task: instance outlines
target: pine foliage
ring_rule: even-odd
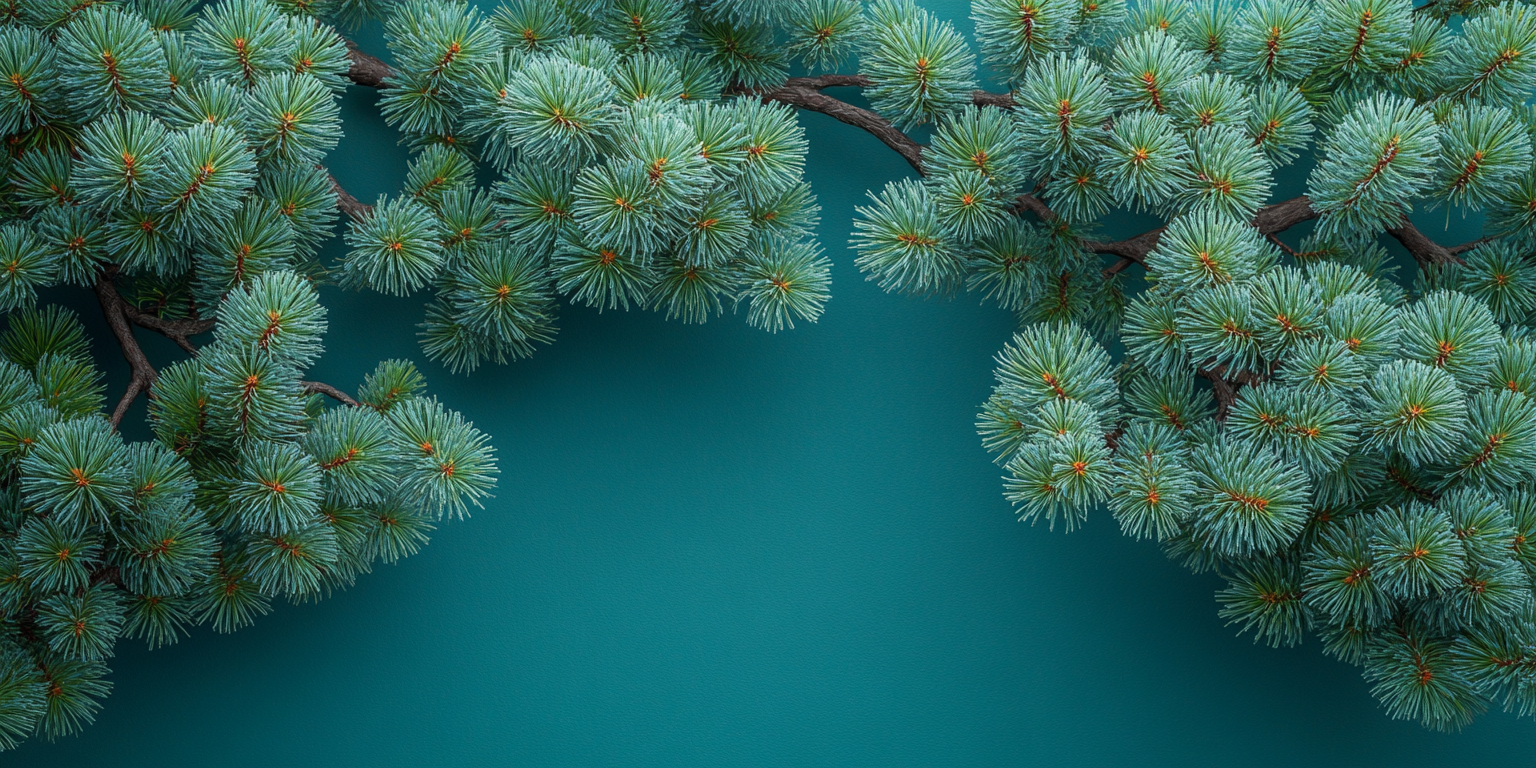
[[[648,308],[693,324],[739,309],[751,325],[774,331],[818,318],[829,295],[829,264],[810,237],[819,209],[801,178],[807,146],[792,109],[751,98],[748,90],[782,83],[791,60],[822,66],[841,62],[866,41],[860,3],[841,0],[762,2],[618,0],[504,3],[489,15],[451,0],[404,0],[393,7],[384,25],[396,72],[384,86],[381,113],[418,151],[400,196],[383,201],[352,225],[342,284],[396,294],[435,289],[420,335],[425,353],[457,372],[528,356],[553,338],[558,300],[606,309]],[[499,175],[488,192],[475,185],[490,174]]]
[[[1128,535],[1155,539],[1180,564],[1224,576],[1218,614],[1258,642],[1289,646],[1316,635],[1326,652],[1359,666],[1389,715],[1457,730],[1492,705],[1536,713],[1536,574],[1524,543],[1536,487],[1532,271],[1536,256],[1530,99],[1536,87],[1536,14],[1523,2],[1413,4],[1410,0],[1275,0],[1097,3],[974,0],[977,49],[1008,94],[965,99],[974,77],[970,47],[912,3],[873,3],[861,67],[875,111],[900,128],[931,122],[935,138],[922,149],[921,181],[894,181],[856,213],[853,243],[860,269],[887,291],[924,295],[968,288],[1018,314],[1024,327],[998,357],[997,385],[976,419],[983,443],[1005,470],[1005,493],[1024,519],[1072,530],[1105,505]],[[1407,216],[1437,207],[1457,216],[1486,215],[1486,238],[1454,249],[1422,241]],[[1296,162],[1306,172],[1305,215],[1273,225],[1275,171]],[[1138,239],[1107,243],[1094,227],[1124,211],[1155,215],[1163,226]],[[1400,284],[1387,244],[1396,240],[1417,259],[1411,279]],[[1138,294],[1122,275],[1138,264],[1147,278]],[[1299,244],[1280,233],[1315,219]]]
[[[418,550],[441,516],[460,517],[492,491],[497,465],[485,435],[431,397],[410,363],[387,361],[359,389],[356,406],[323,408],[300,376],[320,355],[327,322],[317,281],[401,296],[431,289],[419,336],[425,354],[457,373],[526,356],[553,339],[561,301],[607,310],[638,307],[697,324],[730,310],[771,333],[818,319],[829,296],[830,266],[813,236],[821,212],[803,174],[808,145],[792,106],[821,110],[881,135],[920,171],[874,192],[854,213],[855,264],[886,291],[923,295],[973,291],[1017,314],[1023,328],[998,356],[997,384],[976,422],[1021,518],[1073,530],[1103,504],[1128,535],[1156,539],[1177,563],[1223,575],[1218,614],[1259,642],[1291,646],[1315,635],[1325,652],[1359,666],[1389,715],[1455,730],[1492,705],[1536,713],[1536,509],[1536,164],[1536,12],[1524,1],[1374,0],[973,0],[976,43],[912,0],[506,0],[488,13],[457,0],[25,3],[0,26],[1,311],[11,313],[0,365],[0,744],[77,732],[99,708],[114,640],[125,634],[164,646],[197,623],[232,632],[269,611],[272,598],[314,599]],[[126,444],[102,415],[103,388],[78,320],[36,303],[38,290],[59,284],[119,288],[160,320],[216,319],[213,342],[154,381],[151,443]],[[381,20],[391,59],[378,109],[413,153],[402,190],[366,207],[340,197],[320,164],[341,137],[337,101],[354,60],[333,26]],[[1408,216],[1429,209],[1484,218],[1487,238],[1452,250],[1424,239]],[[1106,243],[1096,226],[1131,211],[1161,223],[1141,238]],[[316,261],[341,202],[352,215],[339,264]],[[1278,170],[1306,175],[1302,206],[1273,200]],[[831,84],[862,87],[869,111],[822,94]],[[989,75],[1007,94],[976,92]],[[926,146],[901,131],[930,130]]]
[[[443,516],[461,517],[491,494],[499,470],[486,434],[424,393],[420,376],[409,362],[385,362],[360,390],[357,403],[327,407],[301,378],[322,354],[327,322],[316,288],[328,271],[315,258],[336,220],[337,194],[320,164],[342,135],[337,94],[349,84],[347,45],[321,17],[350,7],[332,3],[225,0],[205,5],[180,1],[120,3],[28,3],[0,28],[0,131],[5,136],[0,214],[0,308],[6,315],[0,348],[0,750],[36,734],[52,738],[76,733],[91,722],[109,691],[108,667],[119,640],[144,640],[151,648],[175,643],[200,624],[232,632],[268,612],[273,599],[314,600],[349,585],[377,561],[392,562],[417,551]],[[94,286],[109,320],[136,317],[144,327],[214,331],[195,356],[157,371],[134,369],[135,385],[149,388],[152,441],[128,442],[115,430],[122,413],[105,413],[105,388],[82,323],[70,310],[38,305],[38,290],[57,285]],[[492,218],[490,200],[425,189],[396,201],[349,235],[359,252],[340,269],[340,277],[404,291],[431,283],[449,258],[473,261],[480,251],[445,245],[438,210],[466,222]],[[487,247],[496,256],[476,271],[463,299],[475,331],[524,345],[548,339],[547,277],[516,253]],[[435,6],[422,11],[420,24],[440,26],[449,15]],[[507,301],[497,281],[517,286]]]

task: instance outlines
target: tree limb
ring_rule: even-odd
[[[1451,247],[1446,250],[1453,256],[1458,256],[1463,253],[1473,250],[1496,239],[1499,235],[1491,235],[1478,238],[1474,240]]]
[[[1473,249],[1492,239],[1486,237],[1449,248],[1440,245],[1425,235],[1404,215],[1397,226],[1385,231],[1399,241],[1420,264],[1439,264],[1460,263],[1459,254]],[[1259,208],[1251,223],[1260,234],[1269,237],[1302,223],[1318,218],[1321,214],[1311,207],[1309,197],[1301,196]],[[1095,253],[1112,255],[1143,265],[1146,255],[1157,246],[1161,234],[1167,227],[1160,227],[1132,237],[1117,241],[1081,240],[1082,249]],[[1032,212],[1044,222],[1054,221],[1057,217],[1045,202],[1028,193],[1019,195],[1013,206],[1014,213]]]
[[[306,393],[324,395],[350,406],[356,407],[360,404],[353,398],[341,390],[327,383],[314,381],[300,381],[301,389]]]
[[[1310,206],[1310,200],[1305,194],[1291,199],[1260,208],[1253,219],[1253,225],[1263,235],[1273,235],[1304,222],[1317,218],[1321,215]]]
[[[821,89],[838,85],[852,85],[867,86],[870,81],[862,76],[827,75],[813,78],[791,78],[776,89],[753,91],[761,100],[781,103],[807,110],[821,113],[870,133],[904,158],[919,174],[923,174],[922,159],[923,146],[892,125],[889,121],[872,111],[858,107],[821,93]]]
[[[972,102],[975,106],[982,107],[990,106],[1005,109],[1010,109],[1016,104],[1011,93],[996,94],[976,89],[972,94]]]
[[[762,100],[778,102],[828,115],[840,121],[869,132],[907,160],[919,174],[924,174],[921,156],[924,147],[875,112],[852,105],[821,93],[822,89],[833,87],[870,87],[873,83],[864,75],[829,74],[812,77],[790,78],[779,88],[754,91]],[[1008,108],[1014,104],[1011,94],[995,94],[978,90],[973,92],[973,103],[978,106],[994,106]]]
[[[1103,271],[1103,275],[1107,278],[1119,273],[1132,264],[1137,263],[1133,259],[1126,257],[1121,257],[1116,263]]]
[[[381,60],[359,50],[354,42],[344,38],[350,60],[350,66],[347,76],[354,83],[366,87],[381,88],[387,78],[393,77],[394,73],[391,67]]]
[[[1211,382],[1214,395],[1217,402],[1217,412],[1215,417],[1218,422],[1224,422],[1235,402],[1238,386],[1225,378],[1225,366],[1218,366],[1211,369],[1198,369],[1197,374]]]
[[[1456,263],[1462,263],[1460,258],[1422,233],[1404,216],[1397,227],[1386,229],[1387,233],[1400,242],[1421,266],[1431,264],[1440,265]]]
[[[110,422],[114,429],[120,424],[128,408],[140,393],[149,393],[157,379],[157,373],[146,357],[135,338],[126,313],[127,303],[117,291],[113,281],[117,273],[115,265],[101,269],[94,287],[105,318],[118,342],[124,357],[130,367],[130,381],[111,417]]]
[[[1082,248],[1092,253],[1114,255],[1124,260],[1128,260],[1144,267],[1146,255],[1155,248],[1165,227],[1158,228],[1124,240],[1108,242],[1089,240],[1081,240]]]
[[[327,172],[327,176],[337,197],[337,208],[354,220],[362,220],[372,213],[373,207],[360,201],[344,189],[334,176]]]
[[[123,315],[128,321],[140,327],[153,331],[169,338],[185,351],[195,356],[199,349],[189,341],[189,337],[209,331],[215,326],[217,321],[213,319],[192,318],[175,320],[168,320],[143,311],[119,295]],[[115,285],[112,289],[116,294]]]

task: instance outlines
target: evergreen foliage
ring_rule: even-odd
[[[1536,15],[1526,3],[1387,0],[1146,0],[1087,4],[1066,0],[973,0],[977,46],[911,0],[787,3],[757,15],[693,7],[691,21],[646,4],[668,45],[694,44],[718,68],[726,91],[825,113],[871,132],[911,162],[921,178],[892,181],[855,212],[856,264],[886,291],[924,295],[970,290],[1018,314],[1024,327],[998,357],[997,386],[977,418],[983,442],[1006,470],[1004,491],[1024,519],[1072,530],[1103,504],[1129,535],[1157,539],[1178,563],[1225,576],[1219,615],[1266,644],[1291,645],[1315,634],[1327,652],[1360,666],[1388,714],[1454,730],[1494,703],[1536,712],[1536,583],[1523,533],[1536,478],[1531,340],[1536,173],[1531,151]],[[656,125],[647,114],[598,115],[602,81],[563,89],[574,123],[542,126],[564,152],[596,165],[563,176],[513,167],[499,192],[529,231],[583,242],[562,257],[557,286],[609,307],[641,302],[645,280],[657,279],[663,302],[678,296],[670,269],[638,258],[674,235],[635,194],[650,185],[657,201],[691,185],[686,164],[664,179],[605,157],[590,125]],[[529,50],[567,46],[589,63],[638,60],[623,37],[599,31],[608,44],[560,42],[564,30],[602,29],[517,5]],[[1454,216],[1486,215],[1487,238],[1458,246],[1439,245],[1415,228],[1408,214],[1438,208]],[[1153,214],[1162,226],[1124,241],[1101,240],[1096,226],[1122,210]],[[1309,175],[1301,198],[1274,201],[1276,170],[1295,163]],[[704,262],[734,236],[687,239],[683,259]],[[831,38],[858,52],[857,76],[815,73],[839,66]],[[863,87],[870,111],[820,93],[832,84]],[[812,77],[783,79],[784,52],[799,56]],[[534,204],[533,190],[575,220],[555,222]],[[1008,85],[1005,95],[975,90],[983,73]],[[801,31],[817,24],[828,41],[808,46]],[[1398,282],[1404,252],[1415,260],[1413,279]],[[631,79],[608,76],[618,94],[636,93]],[[926,146],[903,132],[931,125]],[[634,146],[667,146],[659,133]],[[1143,290],[1126,270],[1145,268]]]
[[[431,286],[437,291],[419,335],[427,355],[458,372],[526,356],[553,339],[558,298],[603,309],[645,307],[694,323],[743,307],[749,323],[770,331],[817,319],[827,298],[829,264],[809,236],[819,209],[800,178],[807,146],[791,107],[731,96],[784,81],[789,58],[828,65],[843,60],[863,38],[859,3],[840,0],[809,2],[509,2],[489,15],[450,0],[403,0],[393,6],[384,24],[394,68],[383,84],[382,113],[411,146],[420,147],[400,196],[363,210],[348,236],[350,252],[340,274],[344,285],[399,294]],[[485,173],[501,175],[487,194],[475,186]],[[774,44],[776,34],[793,41],[787,48]]]
[[[1315,633],[1327,652],[1359,666],[1389,715],[1456,730],[1493,704],[1536,712],[1536,573],[1526,560],[1523,521],[1536,478],[1532,450],[1530,270],[1536,247],[1530,216],[1532,178],[1529,53],[1536,52],[1536,14],[1521,2],[1412,4],[1409,0],[1273,0],[1115,3],[1090,29],[1076,2],[975,0],[979,49],[1011,92],[944,106],[914,98],[875,110],[899,126],[935,122],[935,140],[921,150],[922,182],[894,181],[855,220],[857,263],[886,290],[926,295],[965,286],[1018,313],[1025,326],[998,357],[997,386],[977,418],[983,442],[1006,470],[1005,491],[1023,519],[1079,527],[1093,508],[1106,505],[1128,535],[1157,539],[1176,562],[1224,575],[1218,612],[1242,632],[1271,645],[1293,645]],[[1440,206],[1456,216],[1487,213],[1487,238],[1450,249],[1423,236],[1406,216]],[[1094,226],[1116,211],[1150,211],[1164,226],[1118,243],[1097,240]],[[1270,198],[1276,168],[1313,159],[1304,197],[1278,203]],[[1386,241],[1415,259],[1416,280],[1400,286]],[[934,71],[968,73],[968,50],[945,47]],[[882,51],[903,41],[876,24],[866,48]],[[911,5],[879,4],[873,16],[921,17]],[[1146,287],[1136,294],[1123,275],[1128,266],[1145,267]],[[890,66],[882,61],[862,69],[878,87]],[[1305,222],[1312,234],[1292,244],[1279,235]],[[1127,354],[1116,364],[1105,350],[1117,340]],[[927,52],[906,51],[920,72]]]
[[[1128,535],[1156,539],[1177,563],[1224,576],[1218,615],[1271,646],[1318,638],[1325,652],[1359,666],[1389,715],[1455,730],[1492,705],[1536,711],[1536,346],[1528,329],[1536,310],[1535,13],[1528,3],[1388,0],[973,0],[976,43],[911,0],[507,0],[488,13],[457,0],[26,3],[0,25],[0,131],[5,137],[0,309],[11,313],[0,356],[0,744],[77,732],[97,710],[114,641],[124,633],[163,646],[198,622],[231,632],[269,611],[272,598],[314,599],[419,549],[436,519],[464,514],[492,490],[497,467],[486,437],[428,395],[410,363],[385,362],[352,399],[299,376],[319,356],[326,325],[317,282],[400,295],[432,289],[419,336],[425,353],[457,373],[526,356],[552,339],[561,300],[606,309],[641,307],[700,324],[730,308],[770,333],[818,318],[829,295],[829,264],[812,236],[820,211],[802,175],[808,146],[793,109],[815,110],[873,133],[919,172],[873,193],[854,215],[856,265],[887,291],[924,295],[974,291],[1018,315],[1023,328],[998,356],[997,384],[976,422],[1022,518],[1072,530],[1105,505]],[[351,82],[381,89],[380,113],[414,152],[402,190],[369,207],[342,193],[319,164],[341,136],[335,95]],[[60,284],[94,286],[134,369],[133,384],[110,420],[84,334],[69,313],[35,306],[38,289]],[[179,341],[212,328],[215,339],[194,357],[157,372],[133,356],[135,324]],[[1448,248],[1416,229],[1412,212],[1485,216],[1487,238]],[[392,66],[354,50],[329,25],[382,21]],[[154,443],[125,444],[113,429],[140,390],[150,390]],[[1158,217],[1159,227],[1123,241],[1100,240],[1098,224],[1129,211]],[[340,209],[350,217],[340,264],[316,261]],[[1305,196],[1274,201],[1277,169],[1307,170]],[[835,85],[862,88],[869,110],[824,93]],[[1007,84],[1006,94],[976,90],[982,76]],[[318,391],[347,404],[322,408]]]
[[[39,733],[50,738],[76,733],[90,723],[110,689],[107,666],[120,639],[144,639],[152,648],[174,643],[198,624],[232,632],[267,612],[273,599],[313,600],[347,586],[379,560],[391,563],[418,550],[443,515],[462,517],[491,493],[498,472],[488,437],[423,392],[421,377],[409,362],[388,361],[361,387],[359,400],[301,378],[322,353],[327,323],[316,289],[329,272],[315,257],[335,224],[338,194],[320,163],[342,135],[337,94],[349,84],[346,42],[313,14],[344,10],[333,3],[179,2],[27,3],[0,27],[0,173],[0,309],[8,314],[0,340],[0,749]],[[349,235],[359,252],[339,267],[338,277],[405,291],[431,282],[447,258],[479,259],[478,250],[447,245],[434,205],[466,222],[492,207],[484,195],[469,203],[447,191],[400,198]],[[548,338],[547,278],[520,253],[487,246],[488,260],[459,300],[476,331],[523,344]],[[38,290],[56,285],[92,286],[132,372],[128,390],[110,415],[85,329],[72,311],[38,304]],[[134,326],[166,334],[195,356],[156,372],[133,338]],[[115,429],[137,394],[149,394],[153,441],[128,443]],[[199,350],[188,338],[212,329],[213,339]],[[426,25],[446,15],[435,5],[422,11]],[[509,298],[484,283],[516,284]],[[329,392],[342,404],[328,408],[318,393]]]

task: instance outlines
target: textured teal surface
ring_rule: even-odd
[[[504,470],[497,498],[469,521],[446,524],[422,554],[364,577],[356,587],[317,605],[281,606],[255,626],[226,637],[202,629],[175,647],[149,652],[127,642],[113,662],[115,691],[94,725],[78,738],[34,743],[0,759],[12,765],[719,765],[1528,765],[1536,761],[1536,723],[1493,712],[1455,736],[1384,718],[1355,669],[1322,656],[1316,642],[1281,651],[1254,645],[1216,618],[1215,577],[1192,577],[1164,559],[1154,545],[1124,539],[1104,512],[1070,536],[1016,523],[971,423],[990,386],[992,357],[1014,330],[1011,316],[967,297],[924,301],[886,295],[860,278],[844,245],[863,192],[911,171],[869,136],[809,114],[811,179],[823,206],[822,238],[835,260],[833,299],[822,322],[770,337],[731,317],[690,328],[647,314],[564,308],[558,341],[530,360],[460,378],[423,364],[434,391],[495,437]],[[330,348],[313,376],[351,389],[382,357],[422,358],[414,338],[422,302],[329,290]],[[372,94],[353,91],[346,114],[348,138],[328,163],[363,200],[398,189],[405,155],[372,107]],[[113,347],[100,345],[115,394],[127,377]],[[109,344],[97,310],[75,295],[96,339]],[[963,3],[924,3],[959,20]],[[176,357],[170,345],[146,340],[163,361]]]

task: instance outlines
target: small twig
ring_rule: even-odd
[[[1470,251],[1495,240],[1502,235],[1488,235],[1471,241],[1447,248],[1447,252],[1454,256],[1460,256],[1460,254]]]
[[[101,564],[90,574],[89,585],[94,586],[104,583],[112,584],[119,587],[123,587],[120,567],[115,565],[109,565]]]
[[[1298,255],[1297,251],[1281,240],[1274,234],[1266,234],[1266,239],[1274,245],[1286,253],[1294,258]]]
[[[1104,438],[1106,446],[1109,450],[1113,452],[1118,450],[1121,439],[1124,435],[1126,423],[1122,422],[1116,425],[1115,429],[1105,434]]]
[[[113,281],[117,273],[115,265],[102,268],[94,287],[105,318],[118,342],[125,360],[129,363],[131,378],[109,421],[114,429],[119,425],[131,404],[140,393],[149,393],[157,379],[157,373],[143,352],[134,335],[126,313],[127,303],[117,291]]]
[[[1016,216],[1026,211],[1033,213],[1043,221],[1050,222],[1055,220],[1057,216],[1046,203],[1033,193],[1026,193],[1018,195],[1010,209]]]
[[[356,407],[360,404],[349,395],[337,388],[329,384],[315,381],[300,381],[301,387],[304,392],[322,394],[350,406]]]
[[[1121,257],[1116,263],[1103,271],[1103,276],[1107,278],[1115,275],[1122,271],[1127,267],[1138,262],[1130,258],[1126,257]]]
[[[119,295],[123,314],[133,324],[160,334],[170,339],[185,351],[194,356],[198,354],[198,348],[190,342],[189,337],[209,331],[215,326],[217,321],[213,319],[192,318],[176,320],[168,320],[141,310]]]
[[[828,75],[814,78],[791,78],[778,88],[752,91],[759,98],[821,113],[870,133],[904,158],[919,174],[923,174],[922,157],[923,146],[892,125],[888,120],[872,111],[855,106],[821,93],[822,88],[845,85],[868,86],[869,80],[862,76]]]
[[[337,196],[337,208],[354,220],[359,221],[366,218],[372,213],[373,207],[360,201],[342,187],[339,181],[327,171],[327,176]]]
[[[1214,395],[1217,401],[1217,411],[1215,419],[1219,422],[1224,422],[1228,415],[1232,406],[1235,402],[1238,387],[1225,378],[1226,370],[1224,366],[1217,366],[1210,369],[1198,369],[1197,374],[1211,382]]]

